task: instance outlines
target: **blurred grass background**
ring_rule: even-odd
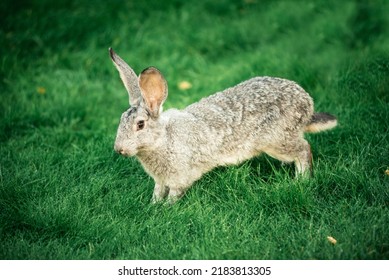
[[[384,0],[368,1],[347,0],[287,1],[236,0],[160,1],[39,1],[5,0],[0,3],[0,237],[0,259],[389,259],[389,177],[385,172],[389,167],[388,123],[389,117],[389,2]],[[317,111],[327,111],[339,116],[339,127],[332,131],[307,137],[313,147],[315,177],[309,182],[294,181],[291,169],[266,156],[251,160],[239,166],[218,168],[199,180],[182,200],[171,208],[149,204],[154,184],[136,160],[120,157],[112,151],[120,115],[128,106],[128,97],[108,56],[110,45],[138,72],[150,65],[158,66],[169,82],[169,97],[165,107],[183,108],[203,97],[254,76],[268,75],[291,79],[303,86],[314,98]],[[183,91],[178,85],[185,80],[192,87]],[[338,242],[331,245],[326,236],[334,237]]]

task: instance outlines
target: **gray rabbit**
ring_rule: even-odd
[[[255,77],[223,91],[202,99],[182,110],[172,109],[162,112],[162,106],[168,95],[167,83],[160,71],[152,67],[146,68],[139,76],[110,48],[110,56],[128,92],[131,106],[121,117],[114,148],[117,152],[125,156],[136,156],[146,171],[156,181],[152,201],[157,203],[167,197],[169,202],[173,203],[185,194],[186,190],[205,173],[218,166],[236,164],[256,156],[263,152],[283,162],[294,162],[297,175],[310,175],[312,171],[312,157],[309,143],[303,137],[303,132],[317,132],[333,128],[338,124],[336,118],[328,113],[313,113],[313,99],[295,82],[279,78],[269,77]]]

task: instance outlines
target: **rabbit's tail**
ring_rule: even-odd
[[[320,131],[328,130],[333,128],[337,125],[337,121],[336,117],[328,113],[314,113],[310,121],[306,126],[304,130],[304,132],[313,133],[322,132]]]

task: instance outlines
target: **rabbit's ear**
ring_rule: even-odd
[[[149,67],[142,71],[139,77],[139,83],[141,90],[142,95],[146,105],[149,110],[154,118],[157,118],[162,110],[162,106],[168,95],[168,90],[167,83],[165,79],[159,70],[153,67]]]
[[[137,76],[131,67],[121,58],[114,52],[112,48],[109,48],[109,50],[110,56],[115,66],[119,72],[122,81],[129,95],[129,101],[130,105],[138,105],[141,99],[141,92],[139,87],[138,78]]]

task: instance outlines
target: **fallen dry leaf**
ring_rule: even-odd
[[[46,93],[46,89],[43,87],[37,87],[36,90],[38,93],[42,95]]]
[[[337,242],[337,240],[331,236],[327,236],[327,240],[332,244],[336,244]]]
[[[389,170],[388,168],[385,172],[385,174],[389,176]]]
[[[187,81],[183,81],[181,82],[180,82],[178,86],[180,90],[187,90],[191,88],[192,86],[192,84]]]

